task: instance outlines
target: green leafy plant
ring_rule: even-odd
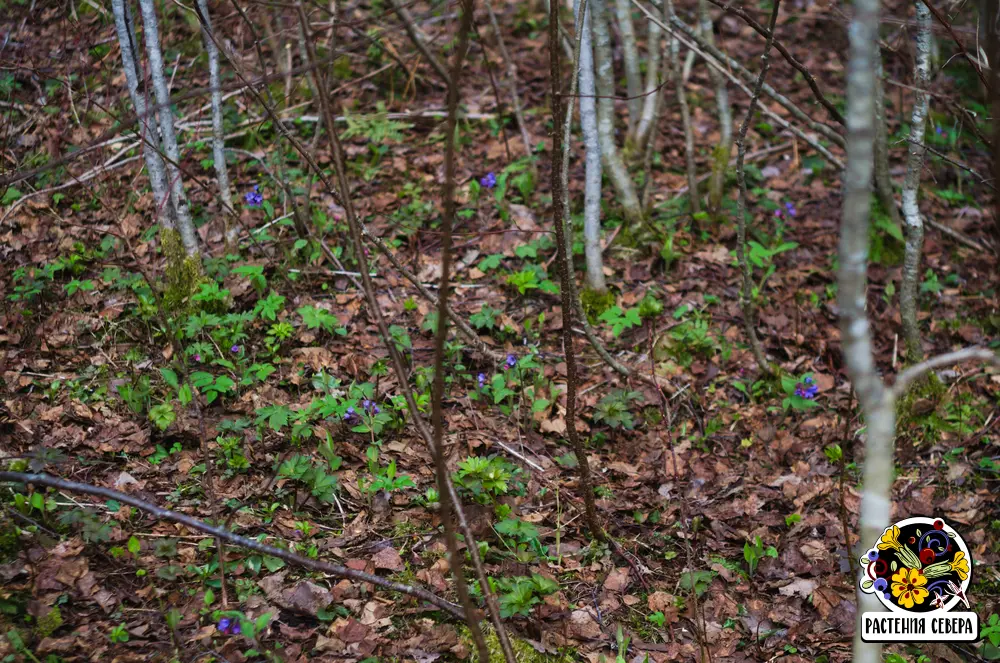
[[[632,403],[644,401],[641,392],[621,389],[615,389],[600,400],[595,409],[593,416],[594,421],[603,423],[614,429],[623,428],[627,430],[632,430],[635,424],[631,409]]]
[[[112,643],[123,643],[129,641],[129,634],[125,624],[122,623],[112,628],[108,635],[109,638]]]
[[[331,313],[323,309],[310,306],[305,306],[298,309],[297,311],[302,318],[303,322],[309,330],[320,328],[331,334],[335,333],[341,336],[345,336],[347,332],[346,328],[340,326],[338,319]]]
[[[454,482],[456,486],[471,494],[477,501],[484,504],[492,502],[498,498],[507,495],[512,489],[517,494],[523,494],[524,486],[518,479],[523,472],[511,463],[499,456],[493,455],[488,457],[471,456],[459,463],[457,471],[454,476]]]
[[[535,572],[531,577],[500,578],[495,580],[495,587],[498,591],[501,617],[507,618],[518,616],[529,616],[533,607],[542,602],[542,597],[556,592],[560,589],[558,583]],[[493,578],[490,584],[494,584]]]
[[[619,337],[624,330],[641,325],[640,309],[636,308],[631,308],[623,311],[619,306],[614,306],[603,312],[599,317],[599,320],[603,321],[611,326],[613,335]]]
[[[300,454],[294,454],[282,463],[278,471],[279,478],[291,479],[300,482],[309,489],[311,494],[322,502],[332,503],[336,501],[336,495],[338,484],[336,476],[330,474],[310,457]]]
[[[761,537],[757,536],[752,544],[749,541],[744,544],[744,558],[747,563],[749,571],[749,575],[753,576],[760,561],[765,557],[777,558],[778,554],[777,549],[773,546],[764,547]]]

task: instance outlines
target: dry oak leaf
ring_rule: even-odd
[[[569,628],[570,636],[579,639],[600,639],[603,635],[602,631],[593,613],[588,609],[580,609],[572,612],[570,616]]]
[[[603,583],[605,589],[612,592],[623,592],[629,584],[629,569],[625,567],[613,569]]]
[[[381,569],[396,572],[404,570],[405,565],[400,555],[392,546],[380,549],[372,558],[372,561],[376,570]]]

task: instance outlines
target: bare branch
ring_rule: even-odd
[[[267,545],[255,540],[234,533],[224,528],[211,525],[188,515],[165,509],[131,495],[111,489],[62,479],[43,473],[0,472],[0,481],[47,486],[71,492],[93,495],[127,504],[161,519],[179,523],[193,530],[199,531],[259,553],[275,557],[292,564],[354,581],[370,583],[388,590],[403,593],[431,604],[458,618],[464,617],[461,608],[422,588],[395,582],[370,574],[322,561],[301,556],[288,550]]]
[[[907,368],[898,375],[890,390],[892,399],[897,400],[905,395],[910,386],[924,375],[933,370],[969,361],[979,361],[988,363],[995,366],[1000,366],[1000,357],[993,351],[985,348],[971,347],[937,356]]]

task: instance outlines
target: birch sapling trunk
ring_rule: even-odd
[[[621,35],[623,59],[626,79],[628,118],[628,135],[633,138],[640,117],[643,100],[640,96],[642,92],[642,79],[635,30],[631,15],[631,5],[630,0],[615,0],[616,15]]]
[[[671,34],[670,41],[670,48],[671,68],[673,75],[677,100],[680,110],[685,141],[685,149],[686,167],[689,189],[688,193],[692,215],[700,212],[700,198],[698,190],[697,171],[694,153],[694,141],[684,83],[679,52],[680,46],[679,41]],[[675,18],[673,0],[664,0],[671,23]]]
[[[876,69],[875,76],[876,93],[875,102],[875,123],[876,131],[874,175],[875,189],[881,206],[892,222],[897,227],[902,223],[893,194],[893,186],[889,168],[888,129],[885,108],[884,77],[881,50],[875,60]]]
[[[135,33],[125,0],[112,0],[112,7],[128,92],[138,118],[140,139],[142,143],[143,155],[149,177],[159,224],[167,230],[175,230],[176,226],[163,160],[159,152],[159,133],[157,125],[155,107],[147,105],[145,98],[139,89],[139,75],[137,51],[135,44]]]
[[[714,67],[708,66],[709,75],[715,91],[715,97],[720,129],[720,139],[712,154],[712,173],[709,181],[707,205],[710,212],[714,214],[720,210],[724,191],[726,175],[732,147],[732,116],[726,80]],[[699,24],[702,38],[708,44],[714,46],[713,26],[707,0],[698,0]]]
[[[601,157],[620,204],[623,208],[627,220],[631,222],[642,221],[642,210],[634,182],[629,174],[616,144],[614,127],[615,117],[614,97],[615,91],[609,24],[610,19],[605,0],[588,0],[588,5],[591,9],[591,18],[595,81],[598,96],[597,109],[598,133],[600,144]]]
[[[585,148],[584,231],[585,260],[588,288],[599,293],[606,293],[606,283],[603,271],[603,259],[601,243],[601,197],[602,171],[600,143],[598,133],[597,107],[592,42],[592,14],[590,10],[593,0],[589,0],[583,17],[580,16],[581,0],[575,0],[574,7],[577,29],[582,31],[579,61],[579,78],[581,131]]]
[[[644,152],[652,133],[656,120],[657,105],[659,101],[660,67],[662,56],[661,40],[663,32],[661,27],[656,22],[648,22],[648,52],[646,76],[639,118],[635,131],[634,142],[636,150]],[[631,0],[624,0],[629,6]]]
[[[170,96],[159,39],[158,21],[153,0],[138,0],[144,27],[144,36],[152,83],[158,109],[158,117],[164,152],[167,158],[166,170],[170,190],[177,216],[177,227],[186,253],[190,256],[197,256],[199,252],[198,242],[185,192],[181,173],[178,167],[181,160],[177,144],[173,117],[170,102]]]
[[[909,363],[919,362],[923,357],[920,330],[917,317],[919,307],[918,286],[924,231],[918,203],[918,193],[925,152],[923,143],[926,123],[928,118],[929,96],[926,90],[929,83],[930,57],[931,12],[923,2],[916,0],[917,27],[914,82],[914,92],[907,166],[902,195],[902,206],[905,228],[905,249],[900,292],[900,309],[906,347],[906,355]]]
[[[220,67],[218,47],[210,35],[213,30],[207,0],[197,0],[196,6],[202,18],[201,27],[208,63],[211,93],[213,161],[220,198],[223,204],[225,216],[228,220],[226,224],[226,242],[235,241],[239,228],[238,223],[232,223],[235,210],[233,205],[225,154]]]
[[[860,517],[860,530],[863,546],[877,540],[890,521],[895,413],[891,399],[885,396],[885,388],[877,374],[866,310],[866,283],[869,242],[870,193],[873,173],[875,130],[875,60],[878,54],[877,34],[879,13],[879,0],[856,0],[854,14],[849,27],[849,54],[846,97],[847,159],[844,173],[842,218],[839,251],[838,298],[843,349],[849,375],[862,408],[867,426],[867,438],[865,448],[864,487]],[[863,593],[856,587],[858,599],[853,663],[881,663],[881,644],[867,643],[861,639],[863,612],[883,610],[875,595]]]

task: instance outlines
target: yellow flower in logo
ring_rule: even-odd
[[[911,609],[916,604],[921,604],[928,597],[929,593],[925,587],[927,580],[919,569],[912,569],[904,567],[892,576],[892,593],[897,599],[898,604],[907,609]]]
[[[898,550],[900,546],[898,539],[900,532],[900,527],[893,525],[884,532],[877,545],[878,549],[881,550],[893,549]]]
[[[961,551],[957,551],[953,559],[950,563],[950,568],[958,573],[960,579],[964,581],[968,578],[969,570],[969,565],[968,561],[965,557],[965,553]]]

